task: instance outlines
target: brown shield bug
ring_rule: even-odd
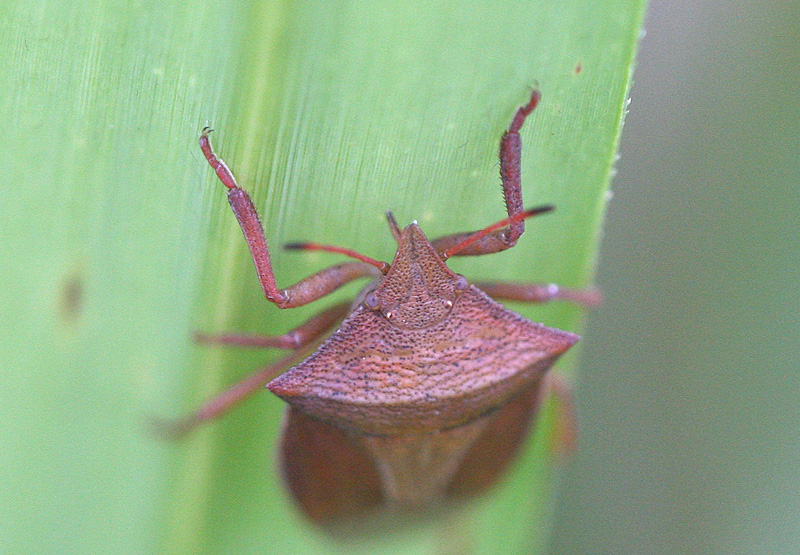
[[[485,255],[512,248],[524,231],[524,219],[552,210],[551,206],[523,209],[520,180],[521,127],[540,99],[538,90],[517,111],[500,144],[500,170],[508,217],[479,231],[450,235],[429,241],[415,221],[401,230],[391,213],[387,213],[390,230],[399,245],[391,265],[344,248],[313,243],[294,243],[287,248],[336,252],[357,259],[321,271],[285,289],[278,289],[260,219],[247,193],[239,187],[229,167],[213,153],[206,128],[199,139],[202,152],[228,191],[228,200],[244,233],[266,298],[281,308],[299,307],[321,298],[354,279],[371,279],[354,302],[334,305],[282,336],[261,337],[238,334],[198,337],[202,342],[286,349],[291,353],[224,392],[177,425],[179,433],[219,415],[263,385],[289,403],[279,451],[284,478],[294,499],[310,519],[323,525],[385,507],[402,510],[428,508],[451,498],[473,495],[487,488],[501,475],[522,443],[545,387],[545,374],[557,359],[577,341],[579,336],[532,322],[503,307],[497,300],[540,302],[559,298],[588,305],[597,301],[596,292],[564,289],[557,286],[495,282],[472,284],[448,268],[445,261],[452,256]],[[322,336],[338,324],[337,330],[320,343]]]

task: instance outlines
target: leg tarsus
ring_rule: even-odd
[[[209,135],[214,130],[207,126],[202,131],[199,141],[202,151],[208,162],[215,171],[218,177],[223,184],[230,189],[237,189],[239,187],[231,171],[225,163],[215,155],[211,146]]]
[[[541,97],[541,93],[538,89],[534,89],[531,93],[528,103],[519,107],[510,125],[509,126],[508,133],[518,133],[527,117],[536,107]]]

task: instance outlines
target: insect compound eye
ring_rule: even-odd
[[[365,297],[364,301],[366,306],[370,309],[374,310],[378,308],[380,304],[379,300],[373,291]]]
[[[462,275],[458,275],[458,276],[455,282],[455,290],[460,293],[465,291],[469,285],[468,280]]]

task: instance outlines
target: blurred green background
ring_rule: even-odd
[[[707,2],[653,0],[649,7],[621,148],[603,239],[598,280],[608,300],[589,320],[578,391],[581,431],[580,449],[563,482],[552,553],[611,554],[787,554],[800,552],[800,149],[800,13],[797,1]]]

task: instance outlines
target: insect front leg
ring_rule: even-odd
[[[534,89],[527,104],[519,107],[508,129],[502,136],[499,149],[500,169],[504,198],[510,222],[507,227],[495,231],[471,243],[468,247],[458,250],[454,255],[463,256],[490,254],[508,249],[514,246],[525,229],[524,219],[514,217],[524,212],[521,188],[521,140],[519,132],[528,115],[534,110],[540,100],[540,92]],[[441,237],[432,242],[437,252],[442,253],[463,242],[476,232],[470,232]]]
[[[328,294],[345,284],[358,278],[378,275],[381,271],[372,265],[361,262],[346,263],[331,267],[307,278],[285,289],[278,289],[271,263],[271,257],[261,222],[250,197],[237,183],[233,174],[226,164],[214,154],[209,138],[210,128],[206,127],[202,132],[199,141],[202,152],[222,183],[228,188],[228,200],[246,239],[265,297],[281,309],[302,306]]]
[[[603,295],[595,288],[579,289],[573,289],[563,288],[555,284],[527,284],[504,282],[481,282],[474,285],[496,300],[506,300],[536,303],[546,302],[554,300],[563,300],[587,307],[595,307],[601,304]]]

